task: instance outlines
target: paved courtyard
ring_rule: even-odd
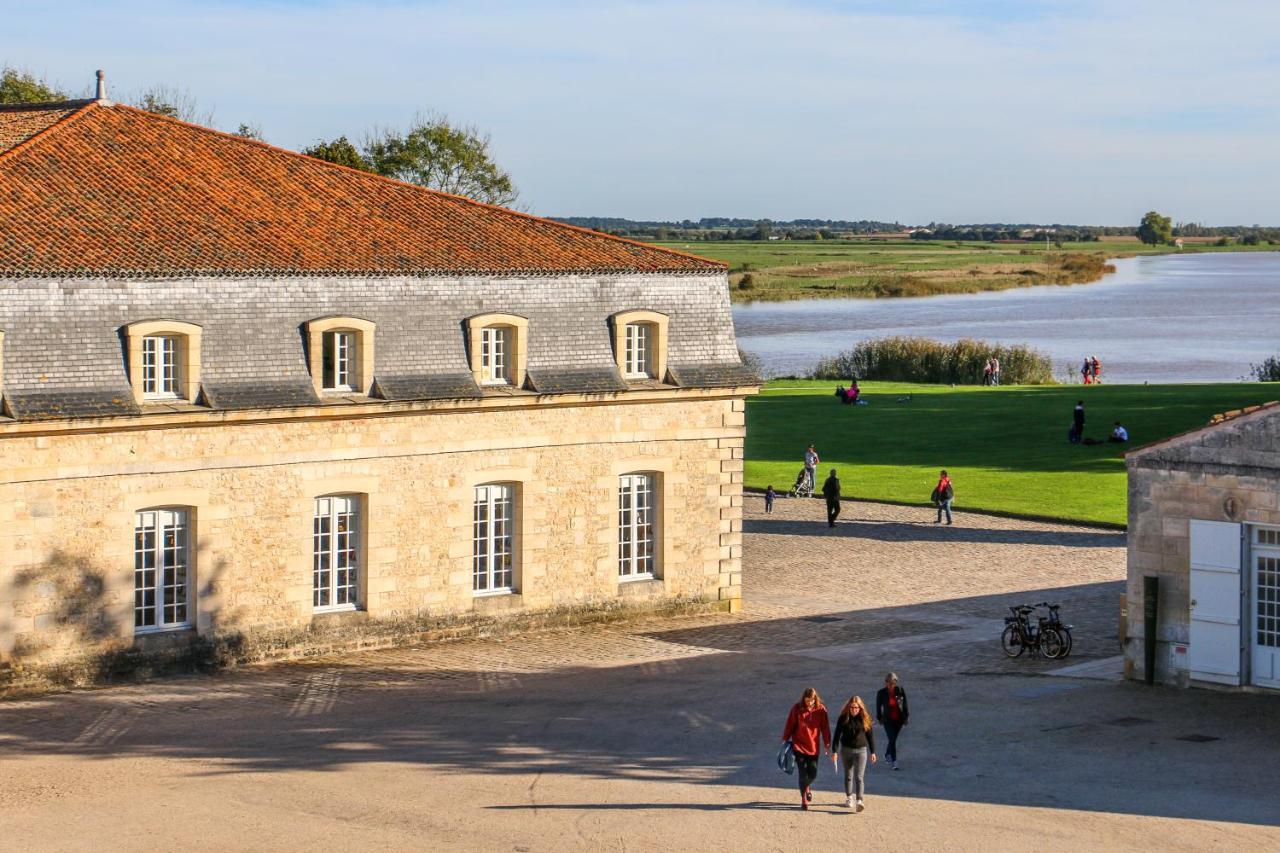
[[[836,530],[827,530],[820,501],[781,500],[771,517],[747,497],[745,612],[365,653],[348,657],[0,703],[0,849],[31,850],[797,850],[813,845],[902,849],[1280,849],[1280,696],[1154,689],[1116,680],[1117,616],[1124,572],[1123,533],[959,514],[953,527],[934,526],[925,510],[850,503]],[[791,781],[772,764],[783,719],[804,686],[814,684],[833,707],[856,691],[870,701],[887,668],[900,673],[914,712],[900,746],[903,771],[870,768],[867,812],[846,812],[829,764],[819,774],[813,812],[800,813]],[[1045,598],[1060,602],[1078,637],[1070,664],[1100,662],[1091,678],[1054,674],[1064,663],[1004,658],[997,640],[1006,606]]]

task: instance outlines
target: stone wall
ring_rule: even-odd
[[[501,409],[453,406],[323,419],[311,416],[76,432],[50,430],[0,435],[0,661],[17,674],[56,670],[81,681],[104,669],[102,661],[138,663],[195,646],[224,663],[395,641],[397,637],[491,625],[513,616],[528,622],[677,604],[736,608],[740,602],[744,402],[739,392],[687,391],[645,401],[518,402]],[[134,512],[157,505],[190,507],[196,611],[195,631],[134,641],[132,624]],[[357,613],[313,615],[311,600],[311,531],[313,498],[331,493],[357,493],[365,498],[363,609]],[[476,599],[471,592],[472,487],[494,481],[517,483],[517,595]],[[659,580],[619,583],[616,560],[618,475],[634,471],[656,472],[661,487]]]

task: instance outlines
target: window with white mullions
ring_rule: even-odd
[[[357,388],[356,359],[356,333],[349,331],[324,332],[323,339],[322,370],[323,368],[322,389],[333,391],[353,391]]]
[[[624,358],[626,378],[649,378],[652,374],[651,362],[652,336],[652,325],[645,323],[633,323],[627,325],[625,331],[625,353]]]
[[[508,384],[510,380],[508,359],[510,352],[510,328],[503,326],[489,326],[481,329],[481,374],[483,384]]]
[[[317,609],[350,609],[357,606],[360,557],[359,529],[360,515],[358,496],[330,496],[316,499],[313,520],[313,606]]]
[[[654,526],[655,500],[655,477],[650,474],[628,474],[620,477],[618,499],[618,575],[624,579],[654,577],[656,539]]]
[[[191,624],[189,603],[190,579],[188,537],[188,512],[180,509],[138,511],[135,517],[135,630],[156,630],[187,627]]]
[[[176,336],[145,336],[142,342],[142,391],[145,398],[178,398],[180,385],[179,364],[180,344]]]
[[[514,522],[514,487],[508,484],[490,484],[476,487],[473,505],[473,592],[478,593],[511,592],[514,586],[513,556]]]

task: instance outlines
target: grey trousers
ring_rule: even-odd
[[[865,747],[857,749],[850,749],[842,747],[839,752],[844,772],[844,783],[846,795],[853,796],[858,800],[863,799],[865,788],[864,779],[868,758],[868,749]]]

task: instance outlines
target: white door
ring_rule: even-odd
[[[1250,616],[1246,624],[1249,629],[1251,651],[1251,682],[1259,686],[1280,688],[1280,529],[1255,528],[1251,556],[1251,599],[1248,609]]]
[[[1240,685],[1241,639],[1241,593],[1242,555],[1241,524],[1190,520],[1190,641],[1187,647],[1191,679],[1235,685]]]

